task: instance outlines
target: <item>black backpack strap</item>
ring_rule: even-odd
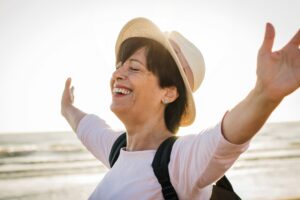
[[[232,186],[230,182],[225,175],[222,177],[222,178],[217,181],[216,185],[225,189],[229,191],[233,191],[232,192],[234,191]]]
[[[165,200],[179,200],[176,192],[170,181],[168,166],[173,145],[178,137],[174,136],[165,140],[159,147],[156,153],[152,163],[152,167],[155,175],[162,188],[162,192]],[[225,175],[217,181],[216,185],[213,185],[212,195],[210,200],[242,200],[234,191],[232,186],[230,182]],[[126,133],[122,133],[117,139],[113,145],[109,157],[109,161],[111,168],[118,158],[120,153],[120,149],[126,146],[127,143],[126,138]]]
[[[110,152],[109,159],[110,166],[113,167],[114,163],[116,162],[118,158],[120,153],[120,149],[124,147],[126,147],[127,143],[126,138],[126,131],[125,133],[121,134],[114,143]]]
[[[159,147],[156,153],[152,163],[152,167],[154,171],[154,173],[158,180],[162,188],[162,192],[165,200],[177,200],[178,198],[177,194],[175,190],[170,181],[168,166],[173,145],[177,138],[176,135],[165,140]]]
[[[234,191],[232,186],[230,182],[225,175],[220,179],[219,179],[215,185],[213,185],[212,196],[211,195],[211,200],[241,200],[241,199]]]

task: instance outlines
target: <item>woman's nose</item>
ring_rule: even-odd
[[[115,80],[122,79],[126,79],[127,75],[126,74],[125,66],[121,65],[122,66],[118,66],[118,67],[113,73],[113,79],[117,79]]]

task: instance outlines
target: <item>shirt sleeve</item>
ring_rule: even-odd
[[[113,144],[117,138],[122,132],[123,131],[116,131],[112,129],[109,125],[107,125],[105,121],[101,119],[97,116],[92,114],[89,114],[84,117],[81,120],[78,125],[76,132],[79,139],[86,148],[99,160],[107,167],[110,168],[109,161],[109,154],[111,150]]]
[[[205,130],[196,135],[189,135],[181,137],[176,141],[173,147],[169,167],[170,175],[172,183],[188,194],[192,193],[192,190],[196,189],[197,190],[205,187],[211,184],[223,176],[226,171],[230,168],[237,159],[241,153],[247,150],[250,141],[239,145],[233,144],[226,140],[223,135],[221,129],[221,122],[215,126]]]

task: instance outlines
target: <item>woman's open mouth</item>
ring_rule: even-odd
[[[113,88],[113,94],[119,96],[124,96],[130,94],[132,91],[128,89],[122,88],[121,88],[115,87],[117,88]]]

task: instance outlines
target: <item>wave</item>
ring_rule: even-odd
[[[60,132],[56,133],[36,133],[0,134],[0,178],[4,179],[37,176],[50,176],[55,174],[92,173],[101,171],[105,171],[105,167],[98,161],[86,150],[73,133],[67,132]],[[288,162],[293,159],[296,163],[300,158],[300,123],[285,123],[283,124],[273,124],[263,127],[258,136],[251,143],[249,150],[244,153],[233,166],[232,170],[239,170],[250,169],[271,163],[277,163],[278,160]]]

